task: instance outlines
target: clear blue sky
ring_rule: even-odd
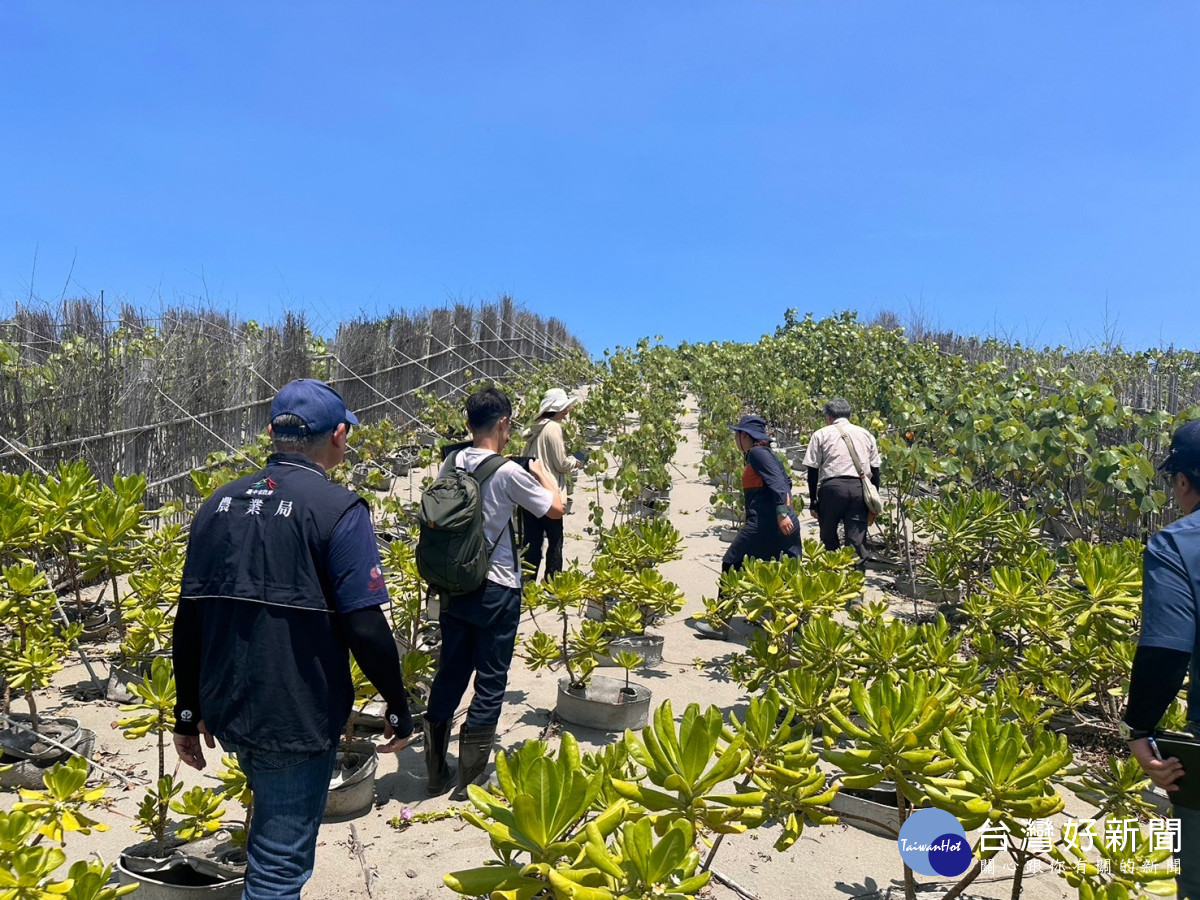
[[[781,322],[783,310],[921,310],[935,324],[965,332],[1008,330],[1021,341],[1081,343],[1101,335],[1105,303],[1127,345],[1200,346],[1200,4],[1183,2],[785,2],[123,3],[5,1],[0,10],[0,312],[30,295],[98,294],[152,306],[201,299],[256,319],[304,308],[319,326],[357,315],[511,294],[533,311],[562,318],[593,351],[658,332],[668,340],[753,339]]]

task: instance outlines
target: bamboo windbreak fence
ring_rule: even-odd
[[[16,472],[32,467],[50,470],[61,460],[84,459],[106,483],[115,474],[144,473],[157,498],[179,496],[188,488],[187,474],[214,451],[230,451],[252,441],[266,426],[270,401],[280,386],[297,377],[317,377],[333,385],[364,424],[389,416],[404,429],[423,430],[418,390],[447,398],[481,378],[499,378],[520,367],[552,360],[583,348],[560,321],[531,314],[505,295],[494,303],[390,314],[382,319],[343,322],[329,341],[316,337],[302,314],[287,313],[278,323],[263,326],[212,310],[168,309],[152,317],[128,306],[108,311],[102,301],[76,300],[58,304],[20,307],[0,325],[0,470]]]

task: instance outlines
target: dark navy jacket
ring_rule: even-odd
[[[326,561],[331,534],[339,521],[352,507],[365,502],[358,495],[329,481],[320,469],[299,456],[275,455],[265,469],[219,488],[201,507],[192,525],[182,580],[180,621],[195,622],[194,628],[176,629],[177,688],[181,722],[197,716],[222,743],[269,751],[320,752],[333,746],[345,725],[353,702],[348,649],[340,631]],[[179,661],[198,658],[198,673]]]

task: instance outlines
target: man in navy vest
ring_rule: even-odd
[[[1168,456],[1159,468],[1166,476],[1182,516],[1158,532],[1148,541],[1143,560],[1143,595],[1141,632],[1132,667],[1127,708],[1119,728],[1131,751],[1154,784],[1173,794],[1185,772],[1178,758],[1161,758],[1151,736],[1191,672],[1187,705],[1188,731],[1200,736],[1200,514],[1200,421],[1194,420],[1183,424],[1173,435]],[[1177,880],[1177,897],[1200,900],[1200,810],[1174,804],[1173,815],[1181,823],[1173,848],[1181,866]]]
[[[275,449],[266,468],[221,487],[201,506],[192,524],[174,633],[173,655],[177,689],[175,747],[182,761],[200,770],[206,765],[201,740],[211,749],[218,738],[225,750],[235,752],[255,794],[243,898],[297,898],[312,872],[317,837],[341,733],[351,711],[353,696],[349,659],[350,651],[387,703],[384,753],[405,747],[413,731],[395,643],[383,608],[389,602],[368,507],[361,497],[329,480],[325,473],[344,459],[349,427],[359,424],[336,391],[319,381],[304,378],[283,386],[271,405],[269,430]]]

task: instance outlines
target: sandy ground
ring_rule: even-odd
[[[484,833],[456,819],[414,825],[401,832],[387,824],[406,807],[417,813],[449,807],[447,798],[428,799],[424,789],[424,766],[419,745],[380,760],[375,807],[350,821],[327,821],[321,827],[315,873],[304,893],[304,898],[368,897],[363,869],[350,850],[352,825],[356,830],[368,864],[377,874],[371,897],[446,898],[456,895],[442,884],[443,873],[481,864],[491,856]],[[684,537],[684,559],[663,565],[662,573],[682,587],[688,600],[684,612],[655,630],[665,636],[665,662],[635,678],[653,691],[655,705],[669,698],[678,716],[690,701],[717,705],[724,711],[743,707],[748,695],[716,671],[698,669],[694,661],[718,662],[736,648],[730,643],[698,640],[688,617],[702,609],[701,596],[713,596],[724,548],[707,502],[712,489],[699,475],[700,448],[694,406],[683,416],[684,439],[677,452],[670,518]],[[714,869],[761,900],[867,897],[901,884],[902,870],[896,842],[841,825],[810,829],[787,853],[774,852],[775,829],[727,837],[714,863]],[[79,663],[67,667],[42,698],[43,710],[76,716],[96,732],[101,761],[113,768],[154,773],[155,755],[151,739],[129,742],[111,726],[121,714],[115,704],[72,700],[71,687],[88,681]],[[499,745],[510,749],[544,734],[557,696],[555,673],[531,673],[518,661],[513,668],[499,734]],[[70,860],[95,854],[111,863],[122,849],[141,839],[130,830],[141,790],[110,786],[111,808],[95,816],[111,826],[108,832],[69,837],[66,849]],[[566,519],[566,558],[588,563],[594,544],[585,532],[587,503],[595,488],[584,479],[576,487],[573,514]],[[1061,877],[1044,874],[1026,878],[1023,896],[1038,899],[1076,896]],[[1011,875],[977,880],[970,894],[1003,899],[1011,895]],[[179,768],[186,782],[218,787],[219,751],[211,753],[205,773]],[[585,750],[604,746],[613,735],[567,725]],[[1084,818],[1089,810],[1068,793],[1066,818]],[[887,596],[884,577],[868,576],[868,597]],[[723,900],[740,894],[714,880],[707,896]],[[804,536],[815,538],[815,523],[804,517]],[[7,809],[17,797],[0,794],[0,804]],[[898,609],[912,610],[911,600],[896,601]],[[168,770],[175,764],[174,752],[168,747]],[[108,668],[102,661],[96,665],[102,677]],[[397,489],[407,494],[413,487],[402,483]],[[933,879],[917,878],[934,889]],[[521,632],[532,630],[527,620]]]

